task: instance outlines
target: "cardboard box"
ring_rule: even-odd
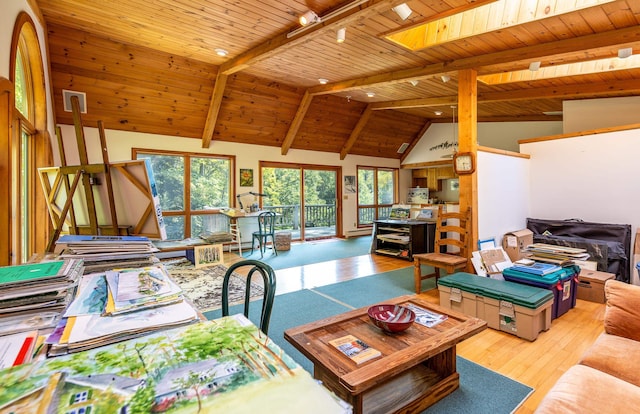
[[[605,272],[588,270],[582,270],[579,276],[579,280],[577,288],[577,299],[600,303],[605,303],[604,285],[607,280],[615,278],[615,274]]]
[[[524,257],[523,250],[528,246],[533,243],[533,234],[531,230],[525,229],[506,233],[503,238],[503,249],[505,250],[512,261],[518,260]]]

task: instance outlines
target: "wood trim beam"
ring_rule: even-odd
[[[202,148],[209,148],[213,136],[223,97],[228,77],[228,76],[219,71],[216,77],[214,88],[212,93],[211,102],[205,123],[202,140]]]
[[[357,140],[364,127],[368,121],[372,113],[371,105],[368,105],[365,109],[363,113],[358,122],[351,133],[350,136],[340,152],[340,159],[344,160]]]
[[[281,155],[286,155],[291,147],[303,120],[310,106],[313,96],[308,93],[306,90],[296,113],[291,123],[282,145],[281,150]]]
[[[465,58],[457,60],[379,74],[361,78],[342,81],[324,85],[320,85],[310,88],[309,92],[314,95],[321,95],[359,89],[376,85],[401,83],[409,79],[419,79],[438,74],[452,71],[486,67],[504,63],[524,61],[579,51],[585,52],[589,50],[621,44],[625,44],[640,41],[640,25],[626,28],[551,42],[514,49],[510,49],[498,52]]]
[[[445,96],[430,98],[423,98],[382,102],[371,103],[372,110],[382,110],[404,108],[404,109],[411,108],[417,108],[435,106],[452,105],[456,105],[458,101],[458,97],[454,95],[452,96]]]
[[[389,8],[404,2],[401,0],[371,0],[360,5],[345,11],[320,22],[297,34],[287,37],[289,33],[297,28],[293,28],[272,38],[253,48],[241,54],[220,66],[220,70],[224,75],[229,75],[245,69],[252,65],[260,62],[282,52],[290,49],[321,35],[326,31],[339,24],[343,25],[347,25],[357,19],[367,18],[375,14],[379,13],[382,8]]]

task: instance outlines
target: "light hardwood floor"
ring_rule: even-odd
[[[577,306],[552,322],[550,330],[539,334],[536,340],[531,342],[503,332],[488,329],[459,344],[457,350],[459,355],[533,388],[534,392],[515,413],[520,414],[533,413],[543,397],[564,371],[577,362],[581,356],[603,330],[603,320],[605,305],[585,301],[577,300]],[[276,271],[277,285],[277,294],[339,282],[406,267],[413,264],[404,260],[375,255],[366,255],[350,258],[330,261]],[[439,298],[437,289],[420,294],[432,303],[439,303]],[[241,259],[233,253],[225,253],[225,264],[231,264]],[[491,387],[491,383],[482,386]]]

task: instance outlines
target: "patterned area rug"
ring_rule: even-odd
[[[184,258],[169,260],[163,260],[163,263],[169,272],[174,281],[182,288],[184,293],[201,312],[220,308],[222,305],[222,283],[227,267],[223,265],[217,265],[196,269],[190,261]],[[245,278],[238,274],[234,273],[230,279],[229,294],[229,300],[230,304],[240,303],[244,300],[245,284]],[[262,296],[263,291],[262,287],[252,282],[251,289],[251,298]]]

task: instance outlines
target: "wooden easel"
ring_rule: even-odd
[[[60,127],[56,128],[56,132],[61,158],[61,167],[49,169],[45,168],[39,170],[41,181],[45,190],[48,209],[54,225],[54,230],[48,242],[47,251],[52,251],[55,242],[58,238],[65,223],[68,223],[70,234],[79,234],[79,227],[76,221],[75,212],[73,208],[73,201],[78,185],[82,182],[85,204],[87,213],[89,232],[95,235],[101,234],[101,229],[98,223],[93,187],[96,174],[103,174],[107,191],[111,221],[111,227],[116,235],[121,233],[118,225],[104,129],[102,121],[98,122],[103,164],[89,164],[78,96],[72,96],[71,100],[75,132],[80,162],[78,166],[67,166]],[[64,187],[66,199],[62,208],[56,205],[56,200]],[[49,174],[54,172],[58,174],[54,180],[53,185],[50,185]],[[74,180],[69,183],[72,175]]]

